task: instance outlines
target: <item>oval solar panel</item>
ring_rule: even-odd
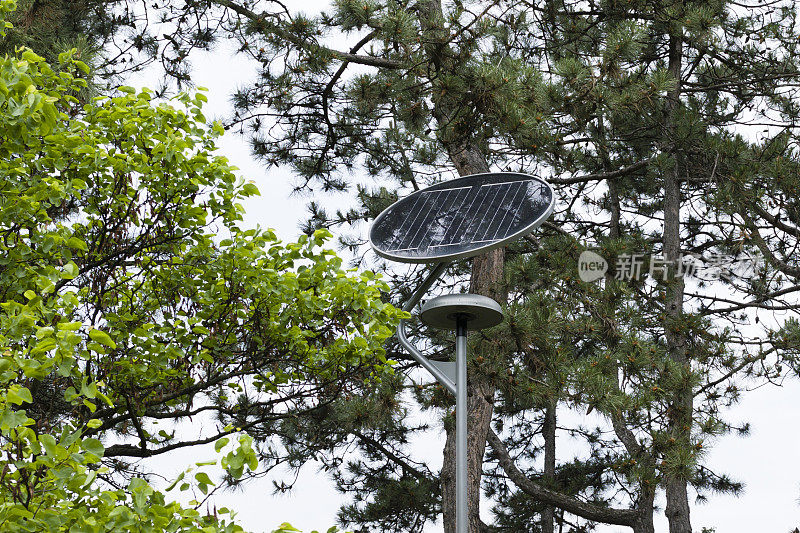
[[[519,173],[486,173],[472,175],[441,183],[413,193],[390,206],[377,217],[370,230],[370,243],[378,255],[395,261],[411,263],[439,262],[474,256],[497,247],[526,234],[536,228],[551,214],[554,204],[553,190],[543,179]]]

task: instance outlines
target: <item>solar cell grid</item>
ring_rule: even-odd
[[[472,242],[487,242],[495,239],[495,235],[500,228],[500,223],[504,220],[507,213],[512,210],[518,210],[520,206],[511,202],[510,199],[514,197],[514,191],[523,185],[519,182],[514,183],[506,183],[493,186],[496,190],[493,197],[490,193],[486,193],[486,198],[491,198],[491,202],[487,207],[483,214],[483,218],[479,224],[477,229],[472,238]]]
[[[422,193],[410,210],[415,213],[405,221],[400,228],[400,238],[390,247],[388,251],[405,251],[431,247],[438,247],[467,242],[487,242],[503,236],[507,230],[503,225],[514,218],[513,212],[518,211],[523,198],[524,182],[482,185],[476,193],[468,194],[470,187],[447,189]]]
[[[381,255],[402,261],[421,262],[429,258],[464,256],[474,249],[485,249],[500,241],[511,239],[536,226],[547,216],[552,208],[553,194],[548,185],[540,179],[525,175],[510,173],[497,173],[471,176],[454,180],[451,186],[440,184],[416,193],[396,203],[378,217],[371,231],[370,240]]]
[[[509,224],[513,221],[515,211],[518,212],[521,208],[521,204],[524,199],[523,192],[525,188],[525,184],[522,182],[513,183],[513,195],[509,203],[513,206],[512,208],[503,210],[503,215],[498,225],[497,229],[492,237],[494,239],[503,238],[510,228]]]
[[[398,238],[394,241],[389,249],[393,251],[410,250],[419,248],[422,241],[430,232],[429,226],[433,225],[446,228],[431,238],[442,240],[449,230],[449,225],[445,227],[442,221],[447,220],[452,220],[454,215],[459,212],[472,187],[462,188],[438,190],[439,191],[422,192],[412,208],[416,212],[414,216],[408,218],[401,224]]]

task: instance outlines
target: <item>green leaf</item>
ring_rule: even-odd
[[[71,261],[65,265],[62,269],[61,278],[67,280],[74,279],[79,274],[79,270],[76,264]]]
[[[169,492],[169,491],[173,490],[176,485],[181,481],[184,479],[185,473],[186,472],[181,472],[181,473],[165,490]]]
[[[44,448],[47,455],[51,456],[55,456],[57,447],[56,440],[52,435],[48,434],[43,434],[39,436],[39,442]]]
[[[103,345],[112,349],[117,348],[115,343],[108,334],[98,329],[90,329],[89,332],[89,337],[93,340]]]
[[[5,431],[22,426],[27,424],[29,420],[25,412],[26,411],[13,411],[8,409],[0,411],[0,429]]]
[[[272,533],[278,533],[297,532],[302,531],[295,528],[290,524],[285,522],[280,525],[278,529],[273,531]]]
[[[260,195],[260,191],[256,185],[248,182],[242,187],[242,191],[244,196],[256,196]]]
[[[204,472],[199,472],[195,474],[195,479],[200,483],[208,485],[215,485],[210,479],[208,475]]]
[[[7,400],[13,404],[20,405],[24,403],[32,403],[33,401],[30,391],[27,388],[17,384],[15,384],[8,388],[7,395]]]
[[[85,252],[88,251],[88,247],[85,241],[73,236],[67,240],[67,245],[72,248],[76,248]]]
[[[99,458],[101,458],[104,454],[105,449],[100,440],[93,438],[85,438],[81,443],[81,447],[86,451],[93,454]]]
[[[215,446],[215,451],[218,452],[223,448],[229,443],[229,438],[225,437],[223,437],[216,441]]]

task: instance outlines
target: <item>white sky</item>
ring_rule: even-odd
[[[747,483],[743,497],[711,495],[707,504],[692,506],[692,524],[698,533],[705,527],[715,527],[718,533],[787,532],[800,525],[800,383],[788,379],[783,388],[765,387],[743,395],[743,400],[730,415],[733,421],[751,421],[753,431],[749,437],[727,436],[712,444],[706,464]],[[215,496],[214,503],[217,507],[227,506],[237,510],[240,524],[254,532],[270,532],[282,522],[289,522],[306,533],[314,529],[325,531],[334,524],[336,511],[347,500],[335,491],[331,481],[309,466],[300,477],[292,494],[274,496],[269,478],[251,483],[244,490]],[[246,206],[246,224],[274,228],[282,240],[294,240],[299,234],[299,223],[306,218],[306,198],[290,196],[292,179],[290,170],[275,169],[267,171],[250,157],[248,146],[240,136],[230,133],[221,140],[221,151],[237,166],[245,179],[253,179],[261,190],[261,196],[249,199]],[[229,96],[238,84],[253,75],[254,69],[224,46],[213,53],[193,58],[195,84],[209,88],[209,102],[205,109],[207,118],[227,115],[230,109]],[[420,460],[426,460],[433,471],[440,469],[444,434],[439,428],[412,445]],[[207,452],[197,451],[162,458],[152,463],[165,476],[175,475],[192,462],[214,457],[210,447]],[[657,515],[656,531],[668,531],[662,503]],[[155,85],[153,78],[141,76],[127,82],[133,86]],[[601,527],[603,533],[631,531],[622,527]],[[435,428],[442,426],[434,413],[425,413]],[[490,521],[487,502],[483,502],[482,513],[486,521]],[[427,528],[426,533],[441,532],[441,523]],[[346,206],[346,197],[339,196],[332,205]]]

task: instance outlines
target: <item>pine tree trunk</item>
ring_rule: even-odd
[[[669,60],[668,68],[675,81],[675,85],[667,97],[665,128],[666,142],[672,156],[668,167],[664,172],[664,258],[674,265],[680,260],[681,230],[680,212],[681,198],[678,151],[675,147],[676,116],[679,104],[681,85],[682,47],[682,35],[673,33],[670,37]],[[683,311],[684,289],[683,279],[674,275],[668,280],[665,313],[666,318],[665,333],[668,356],[688,374],[689,364],[686,348],[686,338],[675,329]],[[669,533],[692,533],[686,478],[674,472],[667,472],[664,480],[667,504],[665,512],[669,522]],[[675,445],[688,448],[691,444],[691,433],[693,401],[691,385],[686,378],[681,386],[673,392],[670,408],[669,431],[675,440]]]
[[[633,533],[655,533],[654,522],[654,515],[653,511],[654,507],[655,491],[648,491],[641,494],[637,500],[637,508],[642,510],[637,521],[632,525]]]
[[[542,431],[544,439],[544,484],[552,489],[555,475],[556,453],[556,402],[551,401],[545,409],[545,416]],[[547,505],[544,509],[541,516],[541,529],[542,533],[554,533],[554,526],[555,508],[551,505]]]
[[[655,533],[653,518],[653,512],[648,514],[643,514],[641,520],[637,521],[632,527],[633,533]],[[652,509],[652,501],[650,505]]]

